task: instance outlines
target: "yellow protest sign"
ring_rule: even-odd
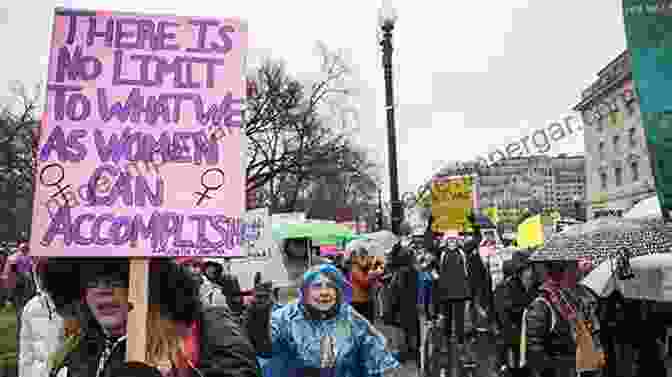
[[[499,216],[498,209],[497,207],[488,207],[484,209],[485,214],[493,223],[494,224],[498,224],[499,220]]]
[[[464,231],[467,217],[471,212],[473,207],[474,191],[474,179],[470,176],[453,176],[451,177],[443,177],[436,179],[432,182],[432,214],[434,218],[434,223],[432,228],[433,232]]]
[[[527,219],[518,226],[517,243],[520,248],[525,248],[538,246],[543,244],[544,240],[543,235],[542,215],[537,215]]]

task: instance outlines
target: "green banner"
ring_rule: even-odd
[[[639,99],[642,124],[644,128],[654,172],[656,189],[663,210],[672,210],[672,165],[666,170],[665,160],[672,164],[672,23],[672,0],[623,0],[624,20],[627,43],[631,55],[633,76]]]

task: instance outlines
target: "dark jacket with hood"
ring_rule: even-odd
[[[480,234],[480,230],[476,226],[474,237],[463,245],[463,247],[455,250],[441,249],[436,257],[439,264],[439,276],[434,293],[435,302],[462,300],[470,300],[474,295],[474,288],[473,284],[488,284],[487,281],[481,282],[477,279],[487,279],[487,276],[483,277],[484,266],[477,251],[473,252],[480,244],[482,238]],[[480,267],[483,267],[482,272]]]
[[[408,335],[413,336],[417,335],[417,322],[419,318],[417,308],[418,286],[418,272],[414,267],[414,256],[409,249],[396,245],[390,254],[388,266],[392,272],[392,278],[390,282],[384,289],[384,306],[383,311],[384,321],[389,324],[395,325],[399,325]]]
[[[568,320],[563,319],[558,309],[549,302],[541,299],[534,299],[528,308],[525,317],[527,343],[526,350],[527,365],[533,370],[540,372],[555,369],[557,376],[564,376],[564,372],[572,369],[575,365],[576,344],[573,337],[571,325]],[[540,297],[544,294],[540,293]]]
[[[468,278],[472,296],[479,301],[482,306],[487,309],[491,301],[492,295],[490,275],[488,270],[481,256],[479,251],[482,240],[482,236],[478,225],[474,225],[474,231],[473,238],[462,246],[467,258],[469,274]]]
[[[536,296],[535,292],[526,290],[519,276],[514,275],[506,278],[497,288],[495,292],[495,306],[498,324],[502,330],[502,340],[508,345],[518,345],[520,339],[523,315],[524,310],[532,301]]]
[[[243,376],[256,377],[258,371],[254,350],[227,309],[223,307],[211,307],[203,310],[199,300],[197,283],[188,272],[168,259],[152,259],[150,267],[149,305],[157,304],[168,318],[185,323],[198,321],[200,331],[198,335],[199,347],[199,357],[190,374],[195,377]],[[68,371],[67,377],[116,377],[116,368],[121,368],[125,364],[126,338],[113,339],[106,337],[95,319],[85,305],[79,305],[80,309],[74,310],[78,315],[82,324],[79,338],[75,345],[63,351],[59,361],[51,371],[51,376],[56,376],[60,369],[66,367]],[[81,273],[86,269],[90,273],[105,273],[97,270],[114,265],[119,266],[118,258],[115,262],[101,261],[100,257],[77,263],[68,262],[62,263],[50,263],[45,274],[45,288],[59,298],[55,300],[57,308],[67,313],[67,308],[78,307],[73,300],[82,283],[69,281],[68,276],[63,276],[63,265],[70,264],[69,271]]]
[[[494,302],[497,322],[503,333],[502,340],[508,345],[518,345],[520,336],[524,311],[537,295],[535,287],[527,291],[520,277],[521,271],[529,265],[528,259],[530,254],[523,251],[519,251],[514,254],[512,259],[505,262],[508,271],[506,278],[496,288],[494,294]]]
[[[469,300],[472,296],[468,273],[468,262],[467,255],[460,249],[451,250],[444,248],[440,250],[438,262],[439,264],[439,278],[434,290],[435,298],[434,302],[440,302],[458,300]]]

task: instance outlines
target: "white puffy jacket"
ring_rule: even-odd
[[[38,292],[25,306],[21,319],[22,323],[20,335],[19,377],[46,377],[49,373],[49,356],[60,348],[63,343],[63,319],[55,312],[53,303],[46,293]]]

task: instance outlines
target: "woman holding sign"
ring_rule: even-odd
[[[199,298],[199,287],[185,267],[178,265],[168,258],[155,258],[150,261],[147,363],[164,377],[257,376],[257,369],[254,351],[226,309],[219,307],[203,308]],[[64,347],[52,357],[50,375],[55,376],[63,369],[67,370],[67,377],[118,377],[121,370],[125,365],[124,360],[127,337],[133,334],[126,334],[126,325],[131,308],[128,299],[129,264],[127,259],[117,258],[54,258],[48,262],[44,274],[45,289],[52,295],[57,310],[64,312],[74,311],[78,314],[80,330],[66,339]]]

